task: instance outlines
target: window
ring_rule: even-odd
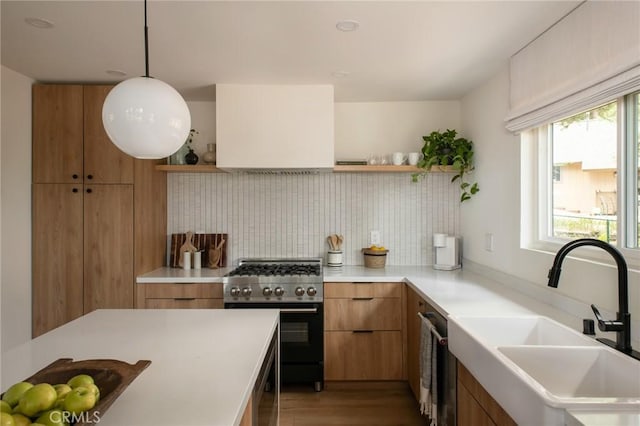
[[[616,100],[522,133],[522,185],[522,244],[528,248],[552,250],[572,239],[587,237],[603,240],[624,250],[640,248],[640,91]],[[640,249],[624,253],[635,257],[636,263],[640,263]]]
[[[549,126],[552,157],[553,177],[551,188],[551,224],[550,235],[559,238],[574,238],[585,237],[596,238],[615,244],[617,238],[615,230],[617,226],[617,102],[612,102],[594,109],[554,122]],[[562,180],[556,179],[556,174],[563,176]]]

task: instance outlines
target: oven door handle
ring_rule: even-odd
[[[317,308],[281,308],[280,311],[282,313],[308,313],[310,314],[317,313]]]

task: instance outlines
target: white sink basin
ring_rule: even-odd
[[[616,351],[582,334],[546,317],[531,315],[506,317],[480,317],[450,316],[448,320],[448,335],[449,349],[467,368],[519,425],[531,425],[564,424],[566,409],[593,410],[640,410],[640,362]]]
[[[459,325],[463,327],[472,334],[480,337],[488,344],[494,346],[521,345],[551,345],[574,346],[599,346],[600,344],[593,339],[582,334],[546,317],[538,316],[520,316],[516,317],[460,317],[456,319]]]
[[[503,354],[519,368],[560,401],[572,402],[569,398],[581,398],[596,399],[600,402],[622,402],[633,400],[640,403],[640,362],[620,353],[614,352],[603,347],[556,347],[552,346],[544,347],[510,346],[512,347],[499,347],[498,351]]]

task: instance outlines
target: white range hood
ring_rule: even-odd
[[[334,166],[334,106],[333,85],[259,85],[217,84],[216,89],[216,155],[217,167],[226,171],[239,171],[259,173],[309,173],[332,170]]]

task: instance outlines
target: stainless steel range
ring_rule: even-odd
[[[280,329],[280,362],[281,383],[295,383],[312,382],[317,392],[323,388],[323,275],[322,258],[279,259],[271,259],[241,259],[237,268],[228,273],[223,279],[225,309],[258,309],[263,308],[280,309],[281,314]]]
[[[233,270],[224,277],[224,302],[244,303],[255,302],[275,303],[300,302],[323,302],[323,286],[322,259],[318,258],[310,259],[241,259],[237,268]]]

